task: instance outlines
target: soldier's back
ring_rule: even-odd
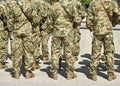
[[[26,17],[25,16],[16,2],[17,1],[8,1],[10,0],[6,1],[6,6],[7,14],[7,18],[9,22],[7,23],[13,27],[12,31],[17,35],[24,34],[29,34],[31,30],[30,29],[32,28],[29,28],[30,25]]]
[[[66,36],[71,32],[72,28],[71,18],[72,14],[70,3],[66,2],[68,3],[60,2],[55,2],[54,4],[53,2],[52,9],[54,13],[55,25],[54,23],[55,30],[54,28],[53,34],[56,36]]]
[[[98,35],[103,35],[112,31],[112,25],[110,20],[113,15],[114,6],[113,5],[113,0],[102,0],[102,3],[101,0],[93,0],[91,3],[89,9],[90,7],[89,12],[92,12],[94,16],[93,23],[94,21],[95,34]],[[88,14],[89,16],[89,13]]]

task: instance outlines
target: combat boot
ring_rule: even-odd
[[[43,62],[45,62],[49,61],[49,59],[46,55],[46,57],[43,57]]]
[[[32,71],[28,70],[26,70],[26,73],[25,78],[28,79],[33,78],[35,76]]]
[[[38,62],[34,62],[33,65],[34,70],[40,69],[39,63]]]
[[[111,81],[115,79],[116,79],[116,75],[113,73],[108,73],[108,80]]]
[[[97,79],[96,75],[93,75],[91,74],[87,77],[90,79],[94,81],[97,81]]]
[[[76,57],[78,56],[74,57],[74,61],[78,61],[78,57]]]
[[[58,78],[57,74],[53,74],[51,73],[49,77],[55,80],[59,79]]]
[[[67,74],[67,80],[71,80],[72,79],[77,78],[77,75],[74,73],[70,74]]]
[[[9,67],[4,63],[0,63],[0,69],[4,69]]]
[[[18,72],[12,72],[11,74],[13,78],[18,79],[20,78],[20,73]]]

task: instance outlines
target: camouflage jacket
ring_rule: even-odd
[[[105,10],[101,2],[101,0],[93,0],[90,4],[88,11],[87,22],[87,26],[89,30],[94,32],[94,35],[104,35],[108,33],[112,32],[112,17],[114,17],[113,14],[114,13],[119,16],[120,16],[120,12],[117,4],[115,1],[116,0],[102,0],[104,4],[105,8]],[[107,12],[109,14],[109,18],[107,14]]]
[[[6,22],[7,21],[5,15],[5,5],[4,1],[0,1],[0,43],[4,41],[7,41],[8,39],[8,34],[9,36],[8,31],[8,30]],[[1,46],[2,46],[2,45],[1,44]],[[3,45],[3,47],[4,47],[4,46]]]
[[[44,0],[21,0],[22,5],[21,3],[24,13],[25,11],[25,15],[28,17],[29,21],[30,23],[31,21],[31,24],[34,29],[39,26],[43,28],[41,29],[46,29],[46,24],[44,24],[48,21],[46,21],[49,13],[50,5]]]
[[[53,11],[52,16],[53,20],[52,18],[53,24],[53,35],[56,36],[68,36],[69,33],[70,35],[73,29],[73,27],[72,23],[74,22],[78,24],[81,22],[79,16],[77,11],[76,13],[75,5],[71,2],[73,1],[69,0],[71,1],[65,0],[62,2],[54,2],[51,8],[52,8],[52,13]]]
[[[7,26],[7,22],[5,14],[5,5],[4,1],[0,1],[0,17],[1,23],[3,26],[3,28],[0,28],[0,32],[5,31],[3,30],[8,30]]]
[[[28,21],[20,9],[15,0],[6,0],[5,2],[6,4],[5,5],[6,9],[5,7],[6,12],[5,15],[7,18],[7,25],[10,31],[17,35],[23,34],[30,35],[31,31],[30,25]]]
[[[73,2],[74,5],[75,3],[76,12],[78,12],[78,15],[80,19],[80,21],[82,21],[82,20],[85,16],[85,12],[83,7],[81,3],[81,1],[76,0],[72,0]],[[81,23],[82,22],[80,22],[80,23]]]

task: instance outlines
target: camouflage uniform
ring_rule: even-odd
[[[92,53],[90,65],[90,77],[88,77],[94,80],[97,80],[96,76],[97,72],[97,66],[98,68],[100,58],[102,45],[103,45],[104,49],[104,53],[106,65],[107,69],[108,79],[109,80],[115,79],[114,70],[114,46],[113,39],[112,24],[110,20],[112,19],[113,13],[114,13],[119,16],[120,16],[120,13],[119,12],[117,3],[113,0],[102,0],[105,6],[105,9],[104,8],[100,0],[93,0],[90,5],[89,9],[88,10],[87,25],[89,30],[92,31],[93,31],[94,37],[92,41]],[[106,12],[108,12],[110,16],[108,17],[107,13]],[[106,11],[105,10],[106,9]]]
[[[39,21],[41,17],[37,17],[39,16],[35,14],[37,14],[35,10],[34,12],[35,8],[33,11],[33,5],[32,1],[34,2],[34,0],[31,0],[33,1],[29,0],[21,0],[20,3],[21,1],[21,6],[23,11],[26,16],[26,17],[30,23],[30,24],[32,28],[31,35],[32,33],[31,38],[32,45],[31,48],[32,46],[31,51],[32,51],[31,54],[32,54],[34,59],[33,60],[33,68],[35,69],[39,69],[40,68],[39,64],[39,60],[40,48],[40,37],[39,26],[38,21]]]
[[[80,51],[80,40],[81,36],[80,29],[80,24],[82,23],[80,22],[78,27],[74,28],[73,26],[74,30],[74,34],[73,45],[74,43],[73,50],[73,55],[76,61],[78,60],[77,56],[79,55]],[[81,21],[82,21],[83,17],[84,19],[85,13],[84,9],[80,1],[76,0],[73,0],[74,6],[75,4],[76,12],[78,12],[80,20]]]
[[[74,16],[76,12],[75,11],[75,10],[71,1],[68,1],[64,0],[66,1],[61,3],[57,0],[53,0],[55,1],[52,6],[53,14],[51,14],[53,17],[53,29],[50,29],[53,31],[52,36],[53,34],[52,45],[52,51],[51,51],[52,53],[51,62],[50,77],[54,79],[57,79],[57,75],[59,67],[59,59],[62,53],[62,45],[64,45],[64,51],[66,58],[65,57],[67,78],[68,79],[76,78],[76,76],[74,72],[74,62],[72,54],[73,38],[73,29],[72,22],[75,22],[76,24],[80,22],[78,16]],[[73,20],[70,19],[73,18]]]
[[[7,21],[8,27],[9,27],[11,31],[12,45],[12,53],[13,59],[12,57],[13,63],[13,68],[12,77],[18,79],[20,75],[20,70],[22,63],[22,58],[24,61],[24,66],[26,67],[24,67],[26,71],[25,79],[26,77],[26,79],[34,77],[34,75],[31,70],[32,68],[33,58],[31,53],[32,51],[31,52],[32,47],[31,36],[31,26],[30,24],[20,9],[18,5],[17,5],[15,0],[7,0],[5,1],[6,3],[6,11]],[[24,55],[24,59],[23,57]]]
[[[72,27],[74,28],[73,31],[74,38],[73,36],[74,39],[73,40],[73,46],[72,51],[73,57],[75,61],[78,61],[78,56],[80,52],[80,38],[81,40],[80,26],[81,22],[79,24],[80,25],[76,27]],[[82,22],[83,17],[84,19],[85,13],[84,9],[80,1],[76,0],[71,0],[74,5],[76,9],[76,13],[77,11],[79,15],[78,15],[80,19],[80,22],[81,20]],[[63,54],[59,61],[59,69],[61,69],[61,63],[62,59],[64,59],[65,55],[64,54],[64,45],[63,48]],[[59,1],[62,2],[66,2],[63,0]],[[62,58],[62,57],[63,57],[63,58]]]
[[[116,0],[118,4],[119,8],[120,6],[120,1],[118,0]]]
[[[8,40],[8,32],[6,28],[4,27],[6,26],[4,13],[5,13],[5,11],[4,2],[2,1],[0,1],[0,69],[3,69],[7,67],[7,65],[5,65],[6,58],[8,50],[7,52],[7,45],[6,47]]]
[[[33,29],[33,36],[34,40],[33,38],[32,40],[34,44],[34,51],[33,49],[34,60],[36,64],[39,63],[39,57],[38,57],[40,53],[39,51],[40,47],[39,44],[40,46],[40,42],[42,42],[42,48],[43,58],[46,57],[48,57],[48,41],[49,37],[47,29],[44,23],[46,23],[47,13],[49,9],[49,7],[47,3],[43,0],[36,0],[32,1],[34,0],[29,0],[29,2],[31,6],[27,7],[24,7],[23,5],[24,11],[28,17],[28,18],[32,18],[29,20],[31,22]],[[24,0],[26,1],[28,0]]]

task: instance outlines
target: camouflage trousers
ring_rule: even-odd
[[[12,54],[13,58],[12,56],[13,63],[13,67],[14,71],[19,73],[20,71],[20,69],[23,61],[24,65],[25,70],[31,70],[32,69],[33,61],[33,46],[34,46],[32,41],[30,40],[32,39],[30,35],[29,36],[25,36],[25,37],[17,35],[17,37],[16,35],[14,40],[12,40]]]
[[[75,59],[76,59],[77,55],[78,56],[80,52],[80,40],[81,38],[80,27],[76,27],[78,28],[74,28],[73,31],[73,43],[72,54]],[[64,45],[63,47],[63,55],[64,53]]]
[[[74,37],[73,41],[74,47],[73,45],[72,52],[74,57],[78,56],[80,52],[80,38],[81,34],[80,31],[80,27],[77,27],[76,29],[75,27],[73,31],[74,35],[73,39]]]
[[[43,57],[49,57],[48,46],[48,41],[50,36],[51,35],[46,32],[46,31],[42,30],[44,31],[41,31],[42,36],[41,39],[42,47],[42,51]]]
[[[110,34],[99,36],[94,36],[94,38],[92,42],[92,53],[90,65],[90,74],[95,75],[96,75],[98,64],[99,66],[101,55],[101,51],[103,45],[104,50],[105,62],[107,70],[107,73],[112,72],[114,72],[114,45],[113,41],[114,37],[113,39],[113,34],[112,33],[108,33]]]
[[[0,63],[4,63],[6,61],[6,57],[8,53],[8,45],[7,47],[8,39],[8,32],[6,31],[3,32],[2,30],[0,33]]]
[[[52,49],[51,53],[52,51],[51,58],[51,69],[50,70],[51,74],[57,74],[58,73],[59,65],[59,59],[62,54],[62,45],[64,45],[64,52],[66,59],[65,57],[66,71],[67,74],[72,74],[74,70],[74,60],[72,54],[72,43],[73,45],[71,36],[67,36],[69,37],[53,37],[52,44]]]
[[[33,50],[33,59],[34,57],[33,62],[39,63],[39,59],[40,51],[40,33],[33,33],[32,36],[31,42],[32,40],[33,45],[32,50],[33,48],[32,52]]]
[[[49,53],[48,50],[48,46],[49,34],[47,32],[43,31],[39,32],[41,33],[34,33],[32,39],[33,37],[32,42],[34,43],[34,47],[33,54],[34,60],[35,62],[39,62],[40,48],[40,43],[42,43],[42,47],[41,45],[42,49],[42,53],[43,57],[48,57]]]

